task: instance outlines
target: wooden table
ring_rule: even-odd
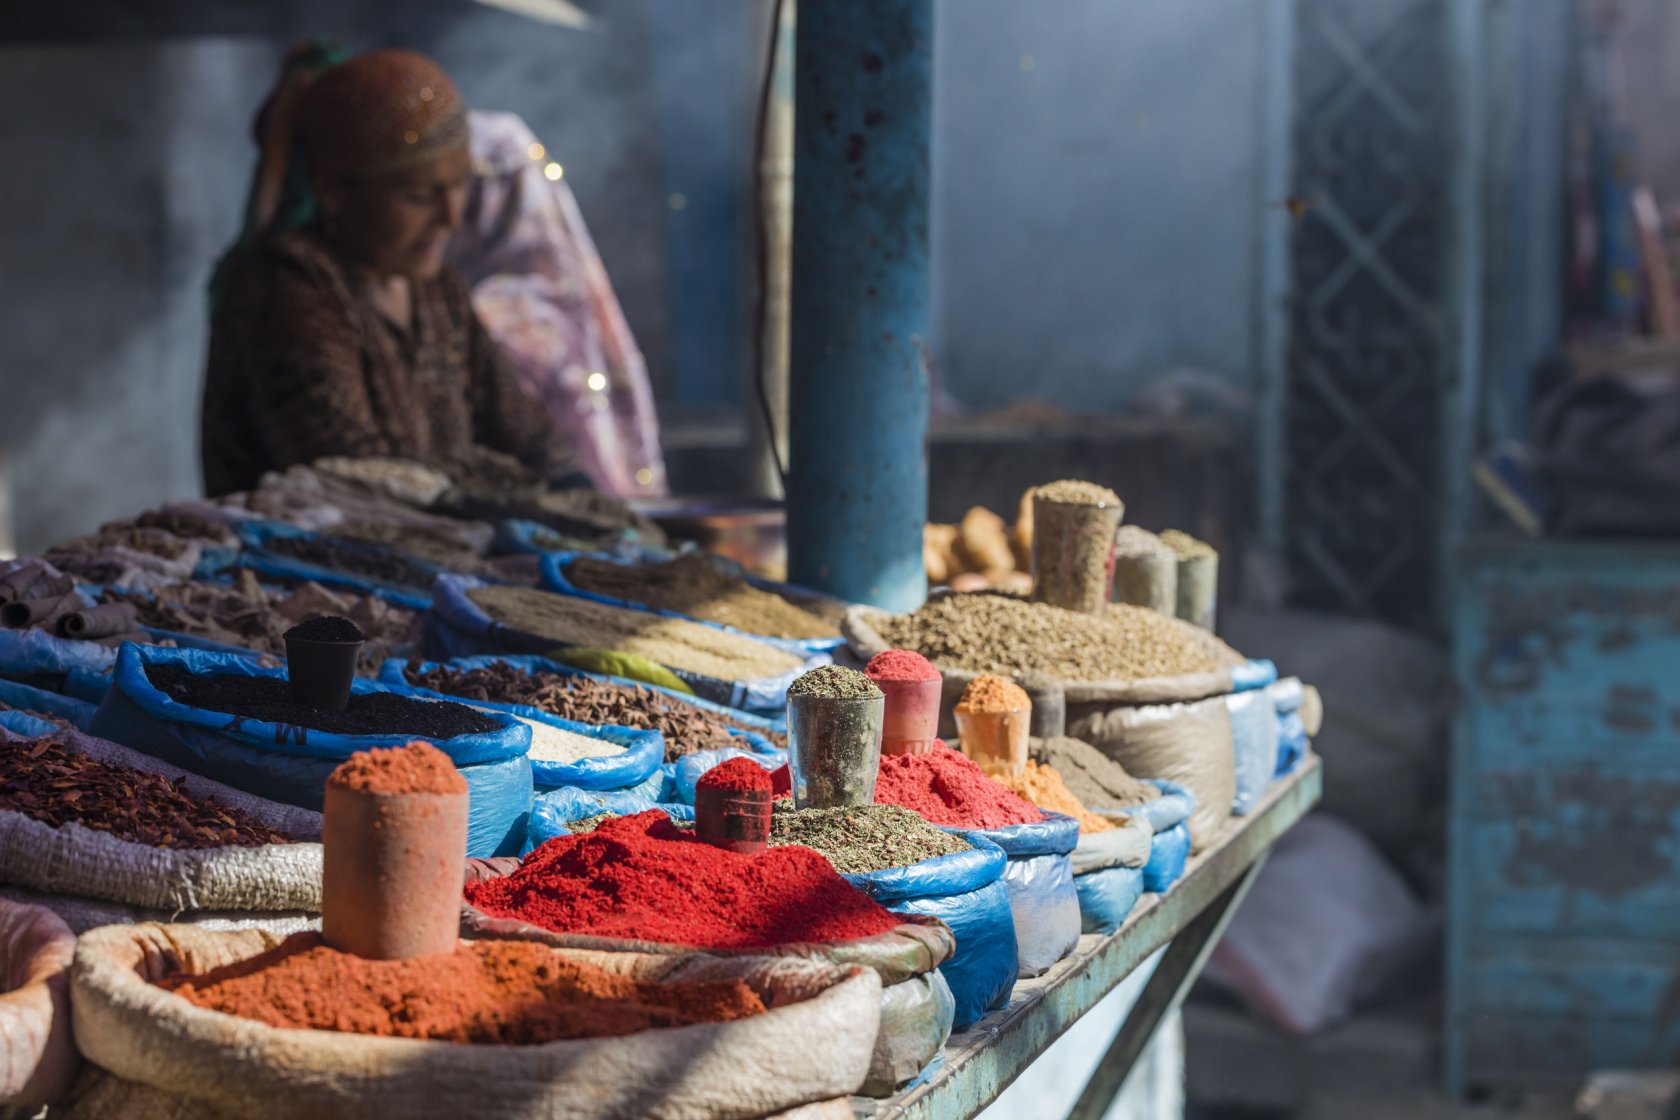
[[[1232,818],[1216,844],[1190,860],[1183,877],[1164,895],[1146,894],[1116,934],[1082,936],[1076,950],[1041,977],[1017,982],[1008,1005],[948,1040],[943,1067],[926,1083],[885,1100],[853,1098],[856,1116],[876,1120],[965,1120],[978,1114],[1075,1022],[1164,945],[1168,947],[1068,1120],[1099,1120],[1162,1019],[1181,1002],[1272,846],[1320,800],[1322,785],[1321,763],[1311,754],[1295,773],[1276,783],[1253,813]]]

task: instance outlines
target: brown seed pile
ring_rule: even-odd
[[[800,845],[821,853],[840,873],[861,873],[914,864],[923,860],[968,851],[971,846],[964,840],[933,825],[918,814],[901,806],[881,804],[820,809],[793,810],[791,800],[776,802],[771,820],[771,846]]]
[[[1103,614],[1089,615],[992,593],[941,596],[910,614],[887,617],[876,628],[891,647],[914,649],[938,665],[996,674],[1044,673],[1063,681],[1138,680],[1209,671],[1243,663],[1242,656],[1206,631],[1148,609],[1112,603]]]
[[[1103,809],[1126,808],[1144,804],[1161,796],[1157,788],[1132,776],[1117,762],[1109,758],[1094,746],[1081,740],[1065,736],[1046,739],[1029,739],[1029,756],[1035,762],[1055,769],[1071,794],[1085,805]]]
[[[743,579],[723,573],[701,553],[688,553],[668,561],[642,565],[626,565],[595,557],[580,557],[566,566],[566,578],[578,588],[613,598],[634,602],[734,627],[744,632],[786,639],[808,639],[837,637],[840,630],[778,595],[753,586]]]
[[[1077,505],[1112,506],[1121,504],[1118,495],[1110,489],[1091,482],[1078,480],[1060,480],[1036,488],[1033,492],[1035,497],[1046,501]]]
[[[159,848],[182,850],[292,842],[244,812],[190,795],[182,782],[97,760],[73,750],[54,738],[0,743],[0,809],[15,811],[55,828],[72,822],[136,843]]]
[[[577,597],[518,587],[488,586],[471,589],[467,595],[498,623],[552,642],[557,647],[581,647],[614,651],[639,656],[665,666],[723,680],[744,680],[774,677],[800,667],[800,657],[765,643],[700,624],[592,602]]]
[[[335,540],[343,540],[390,549],[460,573],[475,574],[490,570],[477,549],[456,535],[422,526],[374,521],[349,521],[323,529],[323,534]]]
[[[782,748],[786,746],[786,733],[768,733],[640,686],[629,686],[554,673],[527,673],[501,662],[466,671],[439,666],[422,673],[414,661],[405,669],[405,677],[411,685],[468,699],[527,705],[576,722],[614,725],[662,732],[668,762],[699,750],[726,747],[741,748],[741,739],[728,733],[730,728],[755,731]]]

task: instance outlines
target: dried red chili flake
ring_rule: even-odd
[[[0,743],[0,810],[12,810],[53,827],[74,823],[147,846],[183,850],[293,842],[290,838],[269,828],[244,811],[196,797],[186,791],[184,782],[94,759],[53,738]]]

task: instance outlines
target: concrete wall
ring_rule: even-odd
[[[1024,4],[1014,0],[945,0],[936,10],[935,188],[934,229],[938,354],[947,388],[969,406],[993,407],[1030,395],[1083,411],[1118,409],[1145,382],[1178,366],[1195,366],[1246,385],[1254,378],[1255,285],[1262,223],[1284,217],[1262,193],[1263,89],[1268,67],[1262,23],[1276,0],[1178,0],[1168,3],[1061,0],[1054,4]]]

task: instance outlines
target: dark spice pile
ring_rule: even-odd
[[[676,827],[664,813],[655,810],[603,822],[592,832],[553,838],[533,850],[512,875],[467,884],[466,901],[492,917],[518,919],[552,931],[711,948],[743,949],[766,948],[792,942],[844,941],[885,933],[902,921],[845,881],[822,856],[796,846],[772,849],[758,855],[743,855],[715,847]]]
[[[527,1045],[570,1039],[624,1036],[644,1030],[737,1020],[766,1010],[755,991],[740,979],[664,983],[640,981],[560,956],[552,948],[531,942],[479,941],[462,944],[453,952],[397,961],[366,960],[325,946],[318,932],[298,933],[264,954],[199,975],[174,975],[157,984],[198,1006],[277,1027],[478,1044]]]
[[[811,614],[778,595],[753,586],[745,580],[722,572],[703,553],[688,553],[658,564],[626,565],[595,557],[579,557],[566,566],[565,577],[578,588],[617,599],[638,603],[730,626],[747,633],[786,639],[808,639],[838,637],[840,632],[834,625]]]
[[[182,850],[292,842],[240,810],[189,795],[181,782],[93,759],[53,739],[0,743],[0,809],[15,811],[54,827],[73,822],[126,840],[153,847]]]
[[[790,800],[776,803],[771,820],[771,846],[798,845],[815,850],[827,858],[839,873],[860,873],[913,864],[931,858],[968,851],[971,846],[961,838],[940,829],[916,813],[896,805],[878,805],[796,810]]]
[[[430,701],[384,692],[352,694],[344,712],[325,712],[301,705],[292,700],[289,682],[281,678],[234,675],[199,676],[178,665],[152,664],[145,666],[149,682],[172,699],[187,706],[273,723],[304,727],[323,732],[350,735],[411,735],[431,741],[499,730],[501,723],[467,706],[449,701]]]
[[[327,537],[273,536],[266,541],[265,550],[319,567],[399,586],[423,590],[431,588],[435,573],[410,558],[383,546],[360,542],[340,542]]]
[[[786,733],[769,733],[644,687],[622,685],[548,672],[527,673],[500,661],[472,671],[439,667],[421,673],[418,662],[410,661],[405,670],[405,680],[415,686],[476,701],[523,704],[575,722],[616,725],[661,732],[665,740],[667,762],[699,750],[742,746],[741,739],[728,733],[730,728],[759,732],[779,747],[786,747]]]
[[[476,574],[484,568],[482,555],[477,549],[459,536],[421,526],[366,520],[340,523],[323,530],[323,535],[334,539],[384,547],[457,572]]]
[[[352,621],[338,616],[327,615],[310,619],[286,631],[283,637],[289,640],[322,643],[345,644],[363,641],[365,637]]]

